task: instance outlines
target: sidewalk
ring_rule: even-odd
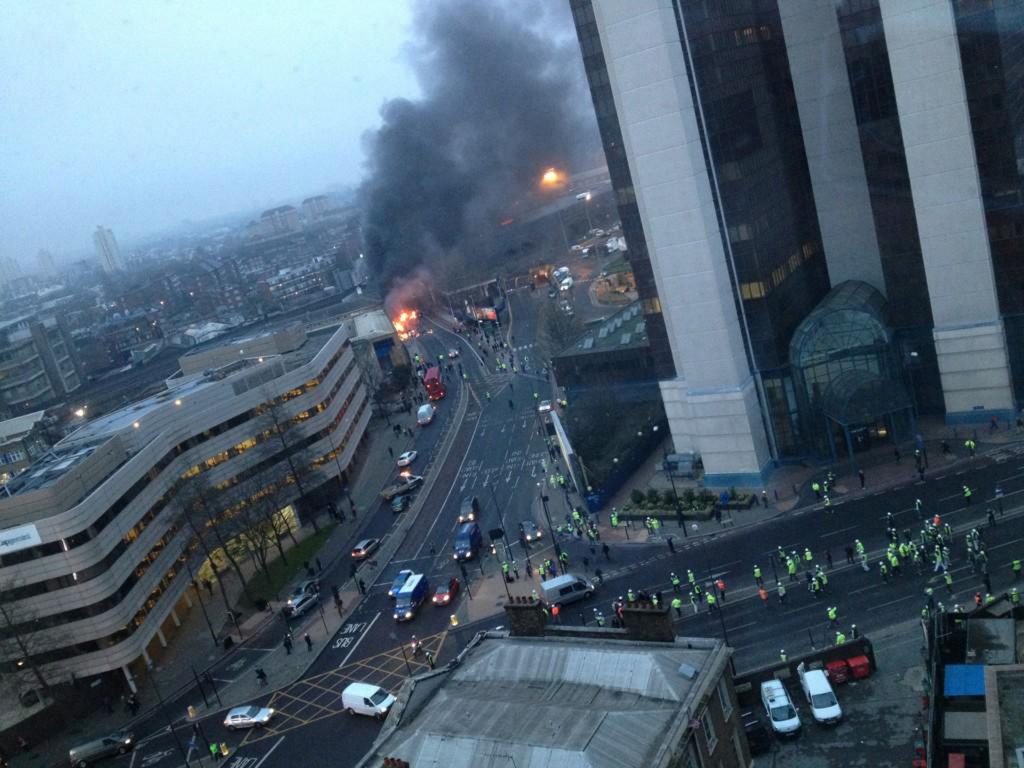
[[[822,482],[830,469],[837,475],[830,497],[836,503],[918,480],[913,443],[899,446],[901,456],[897,462],[893,444],[887,444],[858,455],[856,463],[786,464],[776,468],[763,488],[737,489],[755,494],[757,501],[749,510],[738,510],[726,513],[721,520],[687,521],[687,535],[709,535],[766,521],[793,509],[820,504],[811,487],[812,481]],[[972,460],[963,442],[969,437],[975,440],[977,457],[1008,446],[1024,444],[1024,436],[1003,423],[997,432],[990,432],[986,425],[948,426],[939,418],[925,418],[917,425],[923,438],[927,460],[925,480],[952,468],[962,468]],[[628,503],[633,489],[671,491],[671,482],[661,466],[664,450],[659,446],[598,514],[602,540],[611,543],[648,543],[648,532],[635,522],[628,528],[621,523],[617,530],[611,528],[607,518],[612,508],[621,509]],[[666,521],[655,541],[662,541],[670,535],[678,542],[684,535],[675,523]],[[698,480],[674,478],[676,489],[681,495],[686,488],[701,489],[704,485]],[[858,469],[865,471],[865,487],[861,488]],[[761,502],[761,489],[767,492],[767,508]],[[943,442],[949,447],[949,454],[942,454]]]

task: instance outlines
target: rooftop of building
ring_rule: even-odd
[[[606,352],[610,350],[634,348],[648,345],[648,338],[641,303],[637,301],[608,317],[588,330],[571,345],[559,353],[556,357],[570,357],[598,352]]]
[[[43,489],[51,485],[91,455],[99,445],[94,443],[90,445],[76,447],[71,449],[50,451],[26,470],[8,483],[6,489],[8,495],[13,496]]]
[[[359,342],[363,341],[372,342],[384,338],[394,336],[395,330],[391,321],[382,308],[377,308],[355,314],[349,319],[352,342]]]
[[[504,632],[486,633],[469,646],[458,665],[411,682],[407,700],[389,718],[392,729],[383,733],[368,761],[394,756],[415,765],[467,765],[501,768],[511,765],[556,765],[569,768],[608,766],[644,768],[658,763],[657,755],[666,745],[673,724],[690,721],[688,709],[702,682],[699,674],[723,649],[718,641],[677,639],[674,644],[587,638],[542,637],[510,637]]]
[[[0,422],[0,445],[23,438],[30,433],[33,429],[42,419],[45,413],[44,409],[36,412],[26,414]]]
[[[996,671],[995,677],[997,689],[996,693],[999,711],[999,727],[1003,761],[1003,765],[1008,766],[1019,765],[1019,753],[1024,746],[1024,666],[1015,666]]]
[[[175,408],[199,392],[230,376],[265,365],[279,364],[275,378],[308,362],[320,351],[336,329],[327,329],[306,335],[302,344],[286,353],[257,358],[243,358],[216,369],[185,376],[180,375],[168,382],[168,387],[164,390],[87,421],[8,486],[11,495],[37,490],[51,484],[71,469],[112,436],[146,424],[148,417],[163,408]]]
[[[261,214],[261,218],[287,213],[296,210],[294,206],[290,205],[284,205],[265,210]]]

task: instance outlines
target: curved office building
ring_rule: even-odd
[[[164,631],[191,602],[189,569],[202,560],[201,552],[188,556],[193,537],[180,508],[190,481],[221,488],[246,481],[245,489],[278,482],[284,503],[297,495],[287,460],[300,465],[305,491],[348,470],[370,419],[370,406],[349,341],[342,329],[308,336],[298,324],[272,332],[256,335],[182,359],[182,370],[163,392],[86,423],[11,484],[11,495],[0,500],[0,597],[5,613],[0,632],[4,670],[38,668],[52,684],[122,669],[130,682],[133,664],[150,664],[149,650],[166,642]]]

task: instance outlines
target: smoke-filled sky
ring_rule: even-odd
[[[367,177],[363,188],[364,232],[369,258],[385,278],[409,274],[417,265],[443,258],[479,233],[496,228],[500,220],[516,215],[516,204],[536,194],[541,173],[550,166],[581,171],[592,166],[599,146],[593,113],[567,3],[520,0],[511,3],[474,0],[425,0],[414,4],[414,37],[409,53],[422,93],[417,99],[394,98],[383,107],[383,127],[367,135]]]
[[[305,0],[301,4],[267,0],[35,0],[4,4],[0,32],[0,147],[4,147],[0,168],[0,257],[13,256],[31,270],[40,247],[62,256],[91,250],[91,234],[98,223],[111,227],[122,242],[180,223],[299,200],[333,185],[358,185],[367,173],[367,150],[374,151],[368,170],[387,172],[388,181],[373,188],[386,195],[395,193],[395,179],[453,203],[485,208],[490,187],[467,187],[468,177],[491,164],[505,183],[518,186],[517,173],[534,174],[536,164],[565,157],[570,121],[556,109],[559,99],[579,99],[582,70],[566,2],[533,0]],[[379,141],[370,138],[383,119],[387,126]],[[410,147],[418,146],[413,167],[406,166]],[[394,211],[394,199],[376,210]],[[540,133],[550,139],[540,152]]]
[[[379,109],[388,98],[418,95],[415,76],[402,50],[410,36],[411,10],[405,0],[304,0],[300,3],[265,0],[17,0],[3,4],[0,25],[0,222],[0,256],[12,256],[31,269],[40,247],[61,255],[77,250],[92,251],[91,234],[98,223],[111,227],[122,242],[180,222],[302,199],[333,184],[358,184],[363,160],[362,133],[380,122]]]

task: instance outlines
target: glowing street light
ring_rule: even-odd
[[[557,170],[553,167],[546,169],[541,178],[541,185],[550,186],[557,184],[560,180],[561,176]]]

